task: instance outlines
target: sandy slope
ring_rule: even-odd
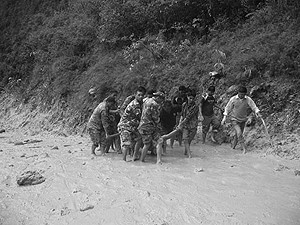
[[[154,156],[147,156],[147,162],[123,162],[120,155],[112,152],[105,157],[92,157],[89,153],[89,140],[85,137],[56,137],[49,135],[29,137],[14,133],[2,133],[0,137],[0,224],[6,225],[75,224],[144,224],[170,225],[195,224],[264,224],[300,225],[300,176],[294,176],[294,169],[300,169],[299,160],[286,160],[251,152],[243,156],[239,150],[232,150],[228,145],[216,146],[209,144],[205,145],[199,144],[192,147],[194,158],[188,159],[183,156],[183,149],[177,146],[172,150],[168,147],[168,154],[164,159],[164,164],[160,166],[156,165]],[[16,176],[27,170],[42,170],[47,180],[43,183],[32,186],[18,186],[16,182]],[[16,143],[25,140],[40,140],[42,142],[21,144]],[[203,172],[198,171],[203,167]]]

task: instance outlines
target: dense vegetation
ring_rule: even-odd
[[[43,129],[51,130],[54,125],[58,124],[72,131],[86,123],[89,112],[90,103],[88,97],[88,90],[95,86],[99,102],[113,89],[120,91],[120,98],[124,98],[134,90],[136,86],[142,84],[149,88],[163,89],[167,91],[180,84],[195,87],[200,93],[207,84],[209,74],[216,62],[221,61],[225,66],[226,77],[219,82],[218,89],[219,95],[232,85],[244,83],[260,92],[256,99],[274,130],[279,129],[294,131],[299,127],[299,91],[300,53],[300,2],[296,0],[127,0],[59,0],[53,1],[37,0],[3,0],[0,12],[0,27],[2,31],[0,35],[0,84],[3,99],[9,97],[15,100],[8,102],[14,106],[27,107],[30,112],[49,113],[47,119],[51,125],[47,126],[35,123]],[[220,57],[219,51],[225,53],[226,57]]]

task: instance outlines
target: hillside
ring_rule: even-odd
[[[138,85],[144,85],[148,88],[162,89],[167,91],[181,84],[196,88],[200,95],[210,82],[208,73],[214,70],[214,64],[220,61],[225,65],[225,76],[217,84],[217,95],[224,100],[219,102],[223,107],[228,98],[234,91],[224,95],[229,88],[235,85],[244,84],[253,92],[253,98],[261,109],[271,136],[272,152],[291,158],[299,158],[300,112],[300,81],[299,77],[300,67],[300,7],[298,1],[286,1],[280,4],[275,1],[235,1],[237,5],[220,1],[154,1],[108,1],[102,0],[88,1],[70,1],[58,0],[51,3],[42,0],[26,1],[11,1],[5,0],[0,12],[2,33],[0,46],[1,126],[7,130],[21,129],[24,133],[37,134],[43,132],[50,132],[62,135],[82,133],[93,106],[88,91],[92,87],[96,88],[97,102],[101,101],[113,90],[118,90],[120,100],[131,94]],[[271,141],[266,138],[262,124],[259,120],[249,135],[249,145],[268,148]]]

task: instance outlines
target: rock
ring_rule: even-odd
[[[55,146],[51,149],[54,150],[58,150],[59,149],[58,146]]]
[[[14,145],[24,145],[26,143],[20,142],[15,142]]]
[[[25,158],[37,157],[39,155],[35,154],[34,155],[28,156]]]
[[[45,177],[42,176],[40,172],[36,171],[27,171],[21,174],[21,175],[17,177],[17,184],[21,186],[30,185],[34,185],[42,183],[46,180]]]
[[[22,141],[24,142],[20,142],[18,141],[13,144],[15,145],[22,145],[35,143],[42,142],[42,140],[31,140],[27,139],[27,140]]]
[[[28,144],[34,143],[38,143],[43,141],[41,140],[27,140],[23,142],[26,142]]]
[[[19,157],[25,157],[27,155],[24,153]]]
[[[94,208],[94,206],[90,204],[83,206],[80,208],[80,211],[86,211]]]
[[[300,170],[295,170],[294,172],[295,176],[300,176]]]
[[[4,133],[5,131],[5,129],[0,129],[0,133]]]
[[[195,172],[204,172],[203,168],[197,168],[196,167]]]

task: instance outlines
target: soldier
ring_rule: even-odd
[[[142,150],[141,161],[144,162],[148,150],[151,145],[152,141],[154,146],[156,146],[157,142],[160,137],[161,128],[160,123],[160,115],[161,105],[164,100],[164,93],[160,91],[153,93],[153,97],[144,102],[143,109],[143,110],[140,123],[138,129],[142,137],[142,140],[144,145]],[[161,163],[161,148],[157,148],[157,163]]]
[[[121,138],[121,143],[123,155],[123,160],[126,161],[126,157],[128,152],[131,152],[134,147],[136,146],[134,153],[133,160],[136,160],[138,151],[141,145],[141,138],[137,129],[139,125],[142,113],[142,110],[143,100],[146,90],[144,87],[139,87],[136,92],[135,97],[135,99],[131,101],[125,109],[123,115],[122,113],[121,119],[118,125],[118,131],[120,132]]]
[[[100,150],[101,154],[99,155],[104,155],[107,148],[107,138],[109,135],[109,128],[110,124],[109,113],[110,108],[115,104],[115,99],[112,97],[108,97],[105,101],[101,102],[95,109],[92,114],[87,124],[88,132],[92,141],[92,146],[91,150],[92,154],[96,155],[95,151],[97,147],[100,147]]]

